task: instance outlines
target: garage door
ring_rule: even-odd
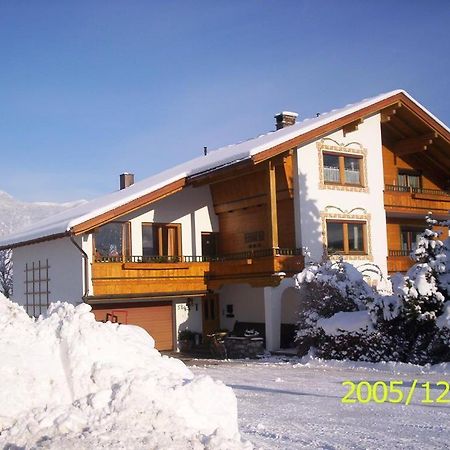
[[[131,303],[108,305],[93,305],[93,311],[98,321],[110,321],[119,323],[137,325],[145,329],[155,340],[155,345],[158,350],[173,350],[173,333],[172,302],[153,302],[151,303]]]

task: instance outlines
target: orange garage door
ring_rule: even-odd
[[[171,302],[152,302],[150,303],[131,303],[108,305],[93,305],[93,311],[98,321],[105,321],[109,320],[114,322],[137,325],[145,329],[155,340],[155,345],[158,350],[173,350],[173,334],[172,311],[172,306]]]

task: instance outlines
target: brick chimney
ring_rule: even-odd
[[[122,190],[134,184],[134,174],[125,172],[121,174],[120,175],[120,190]]]
[[[284,111],[282,111],[274,116],[276,120],[276,129],[278,130],[283,128],[287,126],[294,125],[298,116],[298,114],[294,112]]]

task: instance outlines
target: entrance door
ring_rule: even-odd
[[[216,293],[203,298],[202,310],[203,324],[203,333],[204,339],[207,339],[207,335],[217,331],[220,327],[219,304],[219,297]]]
[[[218,233],[214,232],[201,232],[202,246],[202,256],[207,257],[216,257],[218,254]]]

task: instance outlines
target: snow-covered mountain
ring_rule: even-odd
[[[85,200],[63,203],[37,202],[24,202],[16,199],[4,191],[0,191],[0,236],[5,236],[11,233],[16,232],[25,227],[61,211],[78,205],[85,202]]]

